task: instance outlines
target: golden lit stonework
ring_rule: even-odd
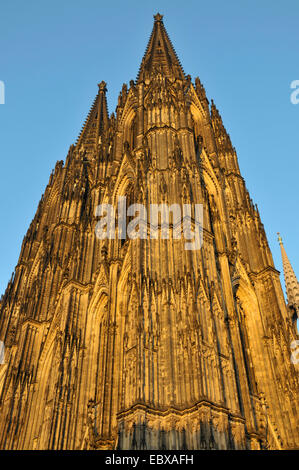
[[[258,210],[251,200],[240,172],[236,153],[215,104],[210,105],[201,82],[185,74],[165,29],[162,15],[156,14],[150,39],[136,80],[122,86],[115,114],[108,115],[106,100],[106,83],[102,81],[76,144],[70,147],[66,160],[57,163],[23,242],[17,266],[0,304],[0,339],[5,344],[5,361],[0,367],[0,449],[289,449],[299,447],[298,416],[298,365],[291,361],[291,345],[297,338],[292,312],[287,307]],[[140,204],[149,213],[153,204],[203,206],[203,239],[200,249],[187,250],[184,239],[174,237],[175,221],[170,221],[168,238],[162,238],[162,222],[156,238],[151,238],[149,223],[145,222],[146,237],[101,239],[95,234],[100,214],[95,210],[99,205],[116,206],[123,197],[130,204]]]

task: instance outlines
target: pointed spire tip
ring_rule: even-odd
[[[99,91],[103,91],[106,92],[107,90],[106,85],[107,87],[107,83],[105,81],[101,81],[98,85]]]
[[[282,244],[282,238],[279,232],[277,232],[278,238],[279,243]]]
[[[159,22],[163,21],[163,15],[159,14],[161,13],[156,13],[158,14],[154,15],[154,18],[155,22]]]
[[[169,37],[163,23],[163,15],[157,13],[154,17],[155,20],[151,35],[144,54],[137,77],[137,82],[144,80],[150,77],[152,73],[159,69],[161,71],[168,77],[184,79],[186,78],[182,67]]]

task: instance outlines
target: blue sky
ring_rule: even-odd
[[[122,84],[135,78],[153,26],[153,15],[158,11],[164,15],[164,23],[186,73],[194,78],[198,75],[205,86],[208,98],[213,98],[222,115],[224,123],[237,150],[241,171],[254,202],[258,204],[277,269],[282,269],[276,231],[281,232],[288,255],[299,277],[298,237],[299,233],[298,209],[299,161],[298,131],[299,105],[290,104],[291,82],[299,79],[298,58],[299,32],[298,24],[299,0],[279,2],[264,0],[223,1],[203,2],[190,0],[152,1],[148,4],[134,0],[104,2],[91,0],[11,1],[0,4],[0,78],[5,84],[5,104],[0,106],[0,155],[1,159],[0,188],[1,227],[0,234],[0,294],[4,290],[17,262],[22,241],[56,161],[65,158],[69,147],[76,139],[97,91],[97,83],[103,80],[107,82],[109,112],[114,111]]]

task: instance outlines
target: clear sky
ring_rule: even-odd
[[[186,73],[191,75],[193,80],[198,75],[205,86],[208,98],[213,98],[222,115],[224,123],[237,150],[241,171],[254,202],[258,204],[277,269],[282,269],[276,231],[281,232],[288,255],[299,277],[298,237],[299,233],[298,209],[299,161],[298,137],[299,133],[299,105],[290,104],[291,82],[299,79],[298,57],[299,37],[299,0],[272,1],[268,0],[215,0],[208,2],[197,0],[170,0],[145,2],[137,1],[53,0],[49,1],[31,0],[24,1],[10,0],[0,4],[0,80],[5,83],[5,104],[0,106],[0,154],[1,158],[0,191],[1,224],[0,237],[0,294],[4,290],[17,262],[22,241],[56,161],[65,159],[69,147],[76,139],[97,91],[97,84],[103,80],[107,81],[109,112],[114,111],[122,84],[135,78],[153,26],[153,13],[164,13],[164,23]]]

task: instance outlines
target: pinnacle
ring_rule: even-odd
[[[158,14],[154,15],[155,22],[161,22],[163,19],[163,15],[160,14],[160,13],[156,13]]]
[[[77,140],[77,144],[82,144],[83,140],[88,141],[94,147],[97,143],[99,135],[95,137],[93,134],[93,130],[94,126],[97,130],[97,133],[100,134],[107,124],[108,118],[108,113],[106,97],[107,85],[105,81],[101,81],[98,85],[98,93],[94,100],[86,118],[83,126],[79,136]]]
[[[99,91],[107,92],[105,91],[107,91],[106,86],[107,85],[105,81],[101,81],[98,85]]]
[[[182,67],[176,53],[171,41],[164,26],[162,14],[158,13],[154,17],[154,24],[152,32],[143,58],[141,64],[137,78],[137,82],[150,77],[151,74],[157,69],[163,72],[168,78],[172,77],[173,78],[185,79],[185,75]]]

